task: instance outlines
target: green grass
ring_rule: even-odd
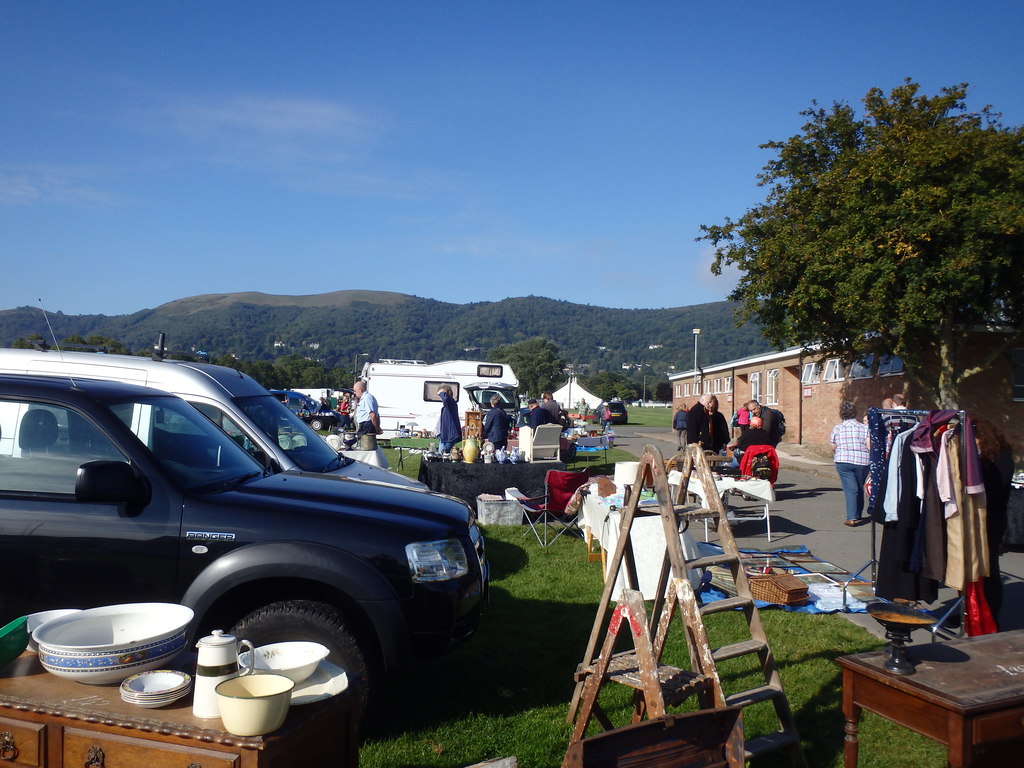
[[[545,551],[519,527],[491,527],[486,532],[492,575],[490,601],[478,631],[468,643],[440,658],[421,662],[395,676],[387,685],[385,711],[367,729],[359,758],[364,768],[424,767],[455,768],[494,758],[516,755],[522,768],[543,768],[560,765],[572,730],[565,716],[574,687],[572,673],[583,658],[602,587],[599,563],[588,563],[580,540],[561,538]],[[833,659],[840,655],[878,649],[882,642],[838,615],[814,615],[767,610],[761,613],[811,768],[841,767],[844,734],[841,710],[841,674]],[[938,745],[866,712],[861,724],[860,766],[926,768],[944,764],[944,751]],[[706,626],[712,645],[721,645],[743,636],[747,627],[738,613],[710,616]],[[746,659],[724,662],[719,668],[727,692],[759,685],[760,675]],[[612,684],[602,690],[601,703],[617,725],[628,723],[628,691]],[[745,730],[749,736],[776,728],[770,705],[757,705],[744,711]],[[688,668],[688,654],[676,619],[676,632],[666,649],[664,660]],[[788,753],[766,756],[756,765],[771,768],[789,766]]]
[[[628,426],[637,426],[670,427],[672,421],[673,409],[665,407],[627,407]]]

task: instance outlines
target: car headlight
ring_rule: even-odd
[[[468,561],[464,548],[457,538],[427,542],[417,542],[409,544],[405,548],[411,574],[414,582],[429,582],[450,580],[466,575],[469,571]]]

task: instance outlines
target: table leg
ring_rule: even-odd
[[[842,708],[845,719],[844,758],[844,768],[857,768],[859,744],[858,740],[859,722],[863,709],[854,702],[854,694],[855,680],[849,670],[843,669],[843,703]]]

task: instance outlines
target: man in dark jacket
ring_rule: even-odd
[[[746,404],[752,416],[758,416],[762,421],[763,425],[763,429],[769,436],[771,440],[769,444],[773,447],[777,446],[781,440],[781,436],[779,432],[778,416],[777,412],[770,408],[760,405],[757,400],[752,400]]]
[[[700,442],[701,433],[707,433],[708,417],[706,407],[711,398],[711,394],[702,394],[697,403],[692,406],[688,414],[686,432],[686,442],[689,444]]]

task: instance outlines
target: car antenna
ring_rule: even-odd
[[[49,319],[48,313],[46,311],[41,298],[39,298],[38,302],[48,329],[53,340],[54,346],[62,362],[64,361],[63,354]],[[44,339],[38,348],[45,351],[49,348]],[[77,389],[77,384],[72,376],[69,373],[68,377],[71,382],[73,387]]]

